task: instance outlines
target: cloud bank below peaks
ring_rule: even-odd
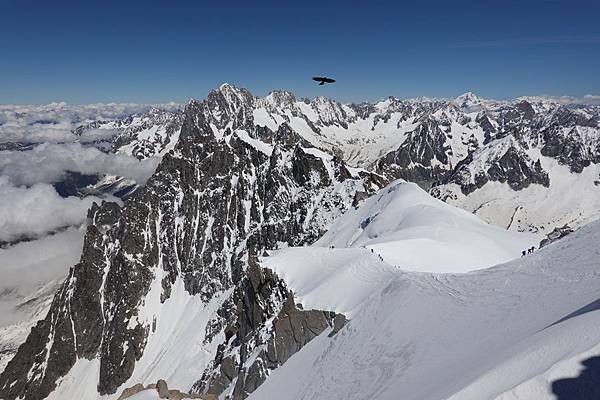
[[[99,198],[92,196],[84,198],[72,197],[62,198],[50,184],[39,183],[29,187],[18,187],[11,184],[6,177],[0,176],[0,242],[10,242],[25,238],[33,238],[42,236],[50,232],[58,230],[68,226],[74,226],[82,224],[85,220],[88,209],[94,201],[101,202]]]
[[[67,171],[76,172],[87,175],[102,174],[115,175],[135,180],[139,184],[144,184],[154,171],[160,161],[159,157],[140,160],[134,157],[122,154],[105,153],[93,147],[85,147],[78,143],[55,144],[51,143],[45,143],[36,146],[30,150],[22,151],[0,151],[0,175],[6,176],[16,186],[24,185],[29,186],[38,183],[53,183],[61,180],[65,175]]]

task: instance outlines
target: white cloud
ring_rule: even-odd
[[[49,287],[66,275],[70,266],[77,262],[81,253],[87,211],[94,201],[101,202],[99,198],[91,196],[85,198],[60,196],[51,184],[60,181],[68,170],[84,174],[115,175],[133,179],[142,185],[154,171],[159,161],[158,157],[141,161],[125,154],[104,153],[97,148],[84,145],[88,142],[110,138],[117,132],[109,129],[89,130],[83,138],[71,133],[76,127],[98,120],[107,121],[128,117],[132,114],[146,112],[152,106],[132,104],[96,104],[80,106],[71,106],[64,103],[53,103],[39,106],[15,105],[0,105],[0,143],[15,142],[34,144],[28,151],[0,151],[0,242],[10,242],[25,238],[35,238],[0,250],[0,327],[32,318],[28,313],[34,311],[17,306],[32,296],[39,296],[42,285],[51,292],[55,286]],[[171,110],[179,108],[179,104],[171,103],[157,107]],[[105,196],[110,200],[120,201],[112,196]]]
[[[0,297],[0,327],[20,322],[28,317],[27,311],[16,306],[31,297],[39,295],[38,291],[41,285],[45,285],[52,281],[62,280],[68,272],[70,266],[74,265],[79,260],[83,244],[84,228],[70,228],[64,231],[36,240],[20,243],[5,249],[0,249],[0,293],[4,293]]]
[[[600,95],[595,95],[587,94],[583,97],[583,101],[586,103],[591,104],[595,104],[600,105]]]
[[[39,183],[29,187],[18,187],[11,184],[6,177],[0,177],[0,241],[7,242],[16,240],[23,237],[37,237],[60,228],[82,224],[85,220],[88,209],[94,201],[100,202],[101,200],[95,197],[87,197],[83,199],[76,197],[62,198],[50,184]]]
[[[179,104],[171,102],[166,104],[150,105],[110,103],[106,104],[68,105],[64,103],[52,103],[45,105],[0,105],[0,142],[24,142],[31,143],[75,141],[77,138],[71,131],[77,127],[98,120],[112,120],[124,118],[136,113],[142,113],[148,111],[152,106],[168,110],[174,110],[180,108]]]
[[[14,185],[32,185],[39,182],[50,183],[59,181],[64,175],[67,170],[84,174],[103,174],[116,175],[132,179],[139,183],[143,184],[155,170],[160,160],[156,158],[149,158],[141,161],[134,157],[122,154],[105,153],[93,147],[85,147],[78,143],[55,144],[45,143],[26,151],[0,151],[0,174],[8,177]]]
[[[566,96],[553,96],[549,95],[535,96],[524,96],[517,98],[518,100],[522,99],[533,102],[547,102],[547,101],[565,105],[573,105],[577,104],[588,105],[600,105],[600,95],[594,95],[588,94],[582,97]]]
[[[131,104],[96,104],[81,106],[69,106],[64,103],[54,103],[40,106],[0,105],[0,143],[16,140],[35,144],[27,151],[0,151],[0,242],[12,241],[24,237],[38,237],[66,226],[79,225],[85,220],[86,212],[96,197],[80,198],[76,197],[62,198],[50,184],[60,181],[68,171],[89,175],[115,175],[132,179],[142,185],[154,171],[159,162],[159,158],[150,158],[141,161],[134,157],[123,154],[105,153],[94,147],[86,146],[74,140],[82,139],[70,132],[77,126],[95,120],[108,120],[127,117],[133,113],[145,111],[151,106]],[[86,133],[86,140],[98,140],[111,136],[116,132],[106,129]],[[162,108],[176,108],[177,104],[169,104]]]

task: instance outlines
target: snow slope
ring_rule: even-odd
[[[435,189],[440,191],[440,196],[448,203],[474,213],[486,222],[513,230],[524,231],[537,231],[547,233],[565,224],[575,227],[581,226],[600,218],[600,164],[589,165],[580,173],[571,173],[568,166],[562,165],[555,159],[542,156],[537,149],[529,149],[532,158],[539,159],[544,170],[549,171],[550,178],[550,186],[532,185],[519,191],[510,190],[506,185],[498,182],[489,182],[484,186],[467,195],[462,194],[459,186],[453,183],[440,186]]]
[[[375,253],[380,254],[386,262],[405,270],[436,272],[464,272],[479,268],[488,267],[520,256],[521,250],[538,244],[540,239],[538,235],[511,232],[486,224],[473,215],[433,198],[415,184],[398,180],[368,199],[357,209],[351,209],[331,227],[328,231],[315,245],[325,247],[334,246],[373,249]]]
[[[69,373],[59,381],[58,387],[48,396],[49,400],[75,399],[84,400],[117,399],[123,390],[138,383],[149,384],[165,378],[170,387],[188,389],[195,383],[199,375],[213,358],[217,345],[214,341],[206,343],[206,327],[210,320],[214,318],[218,309],[230,293],[224,292],[214,297],[208,304],[204,304],[199,296],[192,296],[184,290],[183,282],[179,279],[174,283],[172,296],[162,304],[160,303],[161,283],[162,276],[158,275],[154,280],[150,292],[147,296],[140,316],[157,324],[149,336],[144,353],[138,363],[132,376],[112,395],[99,396],[96,389],[101,361],[97,358],[90,360],[78,359]]]
[[[274,398],[299,399],[402,399],[406,400],[469,399],[553,399],[549,382],[567,376],[577,376],[581,369],[579,361],[600,353],[600,313],[597,308],[577,313],[583,307],[597,300],[600,292],[599,248],[600,222],[593,222],[567,237],[525,257],[488,269],[462,274],[440,274],[407,272],[388,266],[367,254],[360,256],[357,249],[305,249],[306,253],[293,254],[293,249],[263,261],[285,277],[289,285],[306,303],[305,308],[352,310],[349,323],[332,339],[323,333],[273,373],[249,398],[253,400]],[[305,271],[296,270],[303,263]],[[303,258],[290,263],[297,255]],[[367,282],[368,290],[359,282]]]

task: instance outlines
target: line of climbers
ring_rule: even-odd
[[[377,255],[382,262],[384,261],[383,257],[379,254],[377,254]],[[332,245],[328,248],[333,249],[335,249],[335,247],[336,246]],[[372,249],[370,249],[371,253],[374,253],[374,249],[370,248]],[[366,247],[362,246],[360,246],[364,249],[366,249]]]
[[[532,246],[532,247],[522,251],[522,255],[521,257],[525,256],[525,255],[533,253],[535,250],[535,246]]]

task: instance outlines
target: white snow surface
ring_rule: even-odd
[[[388,265],[366,250],[358,248],[346,249],[312,248],[284,250],[262,260],[264,265],[274,269],[284,278],[306,308],[347,311],[351,320],[332,338],[325,332],[308,344],[269,376],[265,383],[249,396],[250,400],[281,398],[292,400],[306,399],[451,400],[491,399],[506,400],[552,399],[551,382],[557,379],[576,376],[581,372],[581,360],[600,354],[600,309],[562,319],[598,299],[600,292],[599,248],[600,226],[599,220],[534,253],[494,267],[463,274],[408,272]],[[347,242],[348,236],[337,239]]]
[[[503,230],[483,222],[473,215],[449,205],[432,197],[415,184],[397,180],[365,201],[356,209],[351,209],[334,223],[323,237],[310,247],[291,247],[271,252],[270,256],[262,259],[262,265],[275,271],[294,291],[298,301],[310,309],[326,309],[351,316],[367,297],[402,271],[454,273],[484,268],[517,258],[523,249],[535,246],[541,239],[537,235]],[[341,287],[346,295],[338,295]]]
[[[415,184],[398,180],[364,201],[358,209],[352,209],[339,219],[315,245],[323,247],[347,247],[372,249],[376,254],[380,254],[383,260],[404,270],[435,272],[464,272],[487,267],[519,257],[522,249],[537,245],[542,237],[533,234],[512,232],[484,223],[474,215],[433,198]]]
[[[152,389],[147,389],[149,390],[144,390],[135,394],[134,395],[129,397],[128,400],[156,400],[160,399],[156,390]]]
[[[600,187],[597,183],[600,175],[600,164],[593,164],[585,168],[582,173],[576,174],[570,172],[568,167],[551,158],[542,156],[537,148],[528,151],[532,159],[539,159],[543,168],[548,171],[551,178],[549,187],[534,184],[515,192],[506,185],[499,182],[489,182],[466,197],[456,184],[447,184],[436,188],[448,203],[474,213],[486,222],[513,230],[548,233],[555,228],[567,224],[573,227],[579,227],[600,218]]]

